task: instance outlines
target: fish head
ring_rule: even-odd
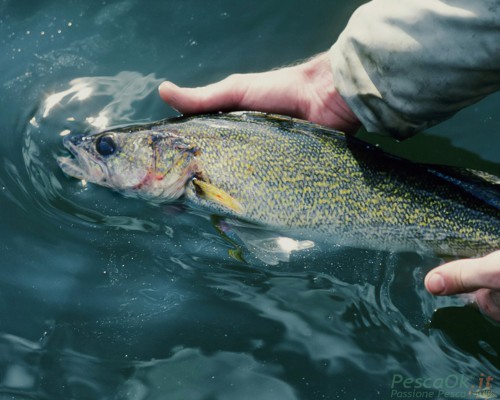
[[[131,197],[137,197],[159,202],[175,200],[184,193],[187,182],[196,175],[196,165],[195,158],[197,151],[195,147],[186,143],[176,135],[163,132],[159,133],[149,130],[136,131],[128,130],[117,130],[89,135],[72,135],[64,138],[63,144],[72,155],[58,157],[57,161],[64,173],[72,177],[113,189]]]

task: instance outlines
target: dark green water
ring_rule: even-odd
[[[154,207],[64,177],[54,159],[62,153],[61,133],[82,131],[91,127],[152,120],[175,115],[156,95],[156,87],[164,77],[188,86],[209,83],[231,73],[264,70],[310,56],[330,46],[359,2],[289,0],[250,2],[189,0],[185,1],[0,1],[0,86],[0,399],[388,399],[403,396],[449,398],[441,390],[460,398],[474,398],[467,392],[487,375],[494,376],[493,389],[499,392],[500,329],[459,298],[434,299],[422,288],[425,273],[443,260],[411,253],[398,254],[347,248],[318,248],[273,267],[231,258],[235,247],[218,234],[208,214]],[[428,133],[401,145],[385,144],[411,158],[499,171],[500,155],[498,107],[500,96],[490,97]],[[402,379],[423,379],[430,388],[417,388],[413,380],[404,389]]]

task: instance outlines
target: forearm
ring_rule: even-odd
[[[468,2],[460,0],[375,0],[359,8],[353,15],[347,27],[329,53],[333,72],[333,78],[336,88],[367,130],[388,133],[401,138],[406,137],[449,118],[459,110],[479,100],[488,94],[500,89],[500,6],[497,0],[477,0]]]

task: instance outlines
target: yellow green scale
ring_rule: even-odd
[[[459,187],[428,172],[427,168],[391,158],[376,149],[368,148],[358,142],[351,143],[340,133],[306,122],[284,117],[255,113],[233,113],[181,119],[152,126],[152,130],[174,134],[199,150],[196,160],[197,166],[212,185],[235,199],[244,208],[239,217],[251,221],[278,227],[305,228],[332,234],[346,242],[378,241],[423,244],[449,254],[472,255],[500,248],[500,227],[499,210],[474,197]],[[201,197],[191,190],[186,196],[195,203],[231,213],[220,205]]]

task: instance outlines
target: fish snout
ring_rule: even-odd
[[[70,148],[73,146],[77,146],[83,141],[84,135],[82,134],[77,134],[73,135],[65,136],[63,139],[63,145],[68,148]]]

